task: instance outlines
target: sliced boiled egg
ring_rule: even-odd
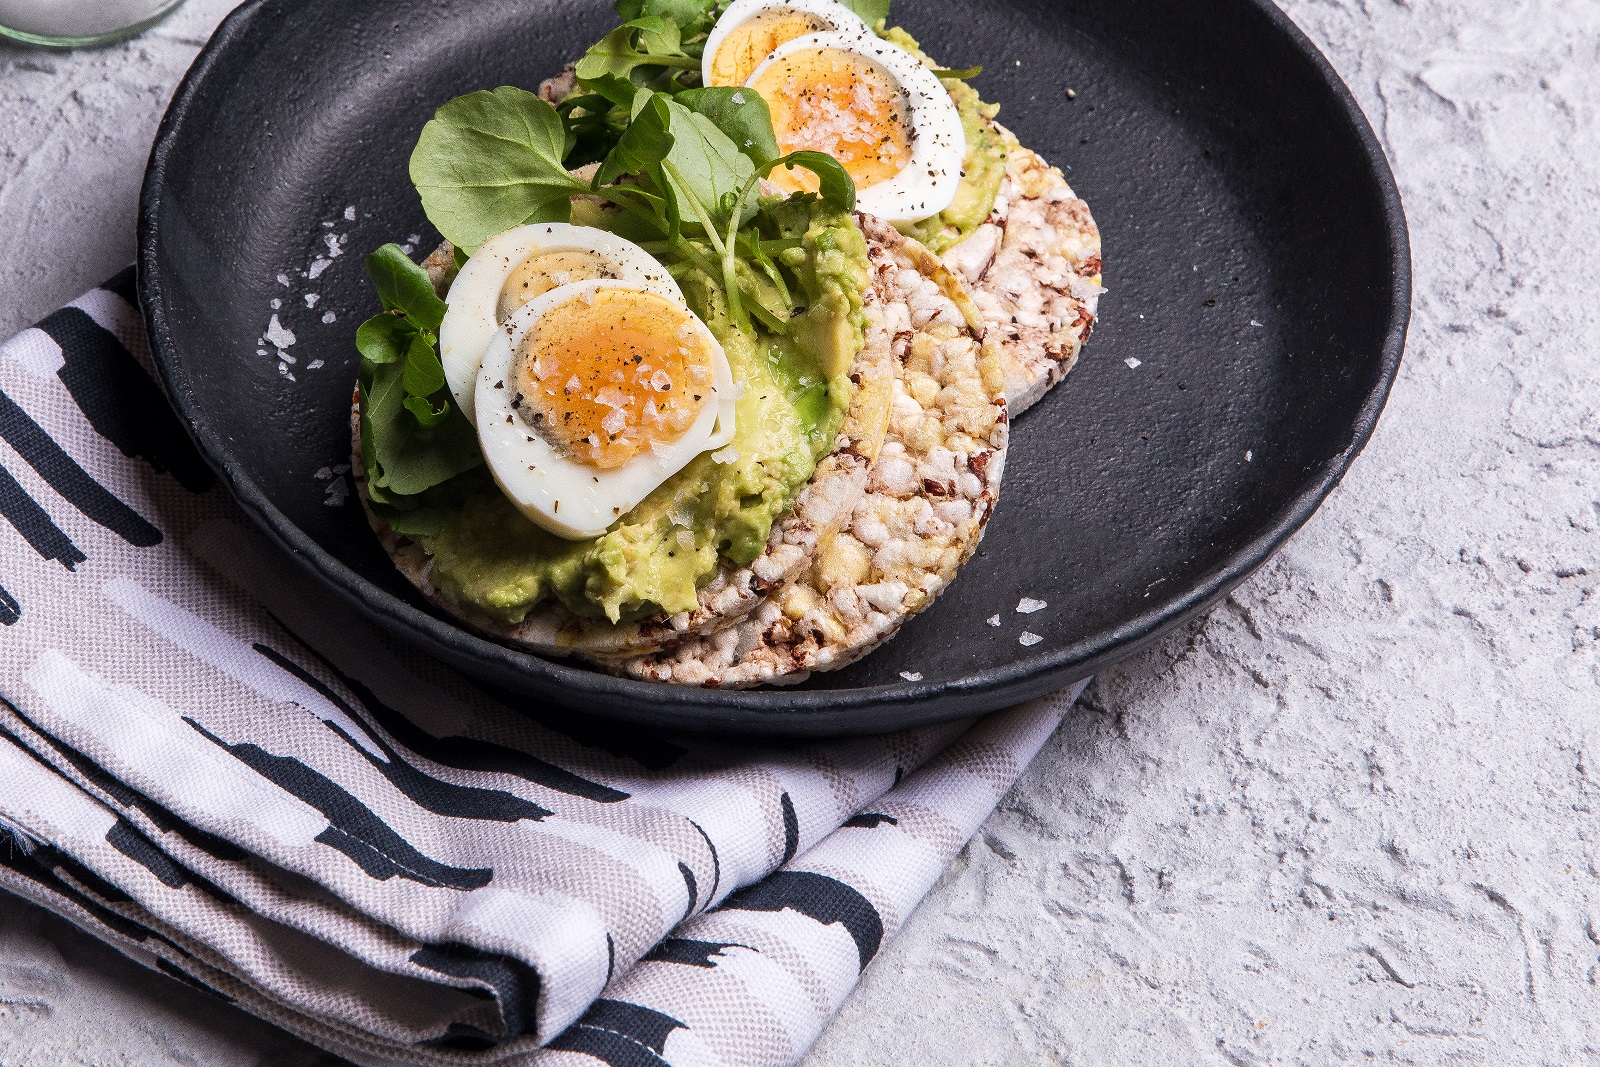
[[[576,539],[598,536],[699,454],[728,445],[735,429],[736,390],[724,349],[708,329],[680,300],[631,280],[597,279],[565,284],[545,292],[512,313],[487,344],[474,389],[478,434],[489,470],[508,499],[533,522],[559,536]]]
[[[663,266],[639,246],[602,229],[558,223],[519,226],[489,239],[462,267],[449,290],[446,313],[439,332],[441,362],[455,401],[469,420],[475,422],[475,386],[484,353],[504,321],[525,303],[561,285],[593,279],[619,279],[681,303],[682,292]]]
[[[719,17],[706,42],[702,64],[702,83],[707,86],[742,86],[766,58],[779,47],[793,39],[819,32],[843,32],[863,36],[870,34],[870,29],[862,19],[838,0],[733,0]]]
[[[875,36],[832,32],[800,36],[779,45],[745,83],[768,103],[779,148],[785,153],[805,149],[830,154],[850,173],[857,186],[857,209],[890,222],[914,222],[939,213],[952,204],[961,180],[966,148],[965,133],[955,104],[936,76],[910,53]],[[815,191],[817,181],[808,171],[780,169],[770,177],[788,191]]]

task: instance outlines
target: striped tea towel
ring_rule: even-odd
[[[862,740],[758,746],[663,738],[642,730],[542,717],[539,707],[510,707],[457,674],[385,640],[251,533],[197,456],[152,378],[130,270],[0,347],[0,693],[0,885],[60,913],[139,961],[202,988],[361,1064],[788,1065],[803,1055],[872,960],[1055,728],[1076,691],[971,722]],[[330,490],[330,506],[356,506]]]

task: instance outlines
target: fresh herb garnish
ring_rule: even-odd
[[[840,0],[844,5],[860,17],[870,26],[876,26],[881,22],[886,21],[889,13],[890,0]]]
[[[411,172],[429,216],[441,233],[459,247],[473,249],[495,234],[524,223],[567,220],[572,195],[596,195],[622,211],[618,232],[659,248],[668,266],[689,262],[722,279],[735,325],[748,328],[743,289],[761,306],[774,271],[757,238],[743,231],[755,212],[758,181],[777,166],[802,167],[817,175],[822,198],[835,208],[854,209],[855,184],[837,160],[818,152],[799,152],[780,157],[767,106],[757,93],[732,89],[703,89],[671,96],[608,74],[593,80],[594,95],[618,107],[626,100],[630,119],[588,182],[572,176],[562,164],[559,149],[573,120],[532,93],[508,87],[470,94],[444,104],[424,129],[411,160]],[[738,259],[753,261],[761,271],[738,271]],[[768,315],[762,322],[782,328],[780,320]]]
[[[430,220],[450,242],[471,252],[491,236],[529,221],[563,221],[569,217],[573,182],[562,163],[567,151],[567,128],[560,115],[535,95],[519,88],[501,87],[494,90],[474,92],[449,100],[423,128],[410,162],[410,173]]]
[[[361,356],[360,372],[362,449],[371,500],[391,504],[395,496],[414,496],[484,462],[474,429],[456,407],[450,395],[437,351],[437,334],[446,306],[436,295],[427,274],[394,244],[385,245],[364,261],[385,310],[357,328],[356,343]]]

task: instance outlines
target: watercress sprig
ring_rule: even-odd
[[[722,281],[735,325],[749,327],[742,290],[765,287],[756,274],[741,275],[737,263],[741,250],[749,250],[769,283],[778,271],[757,244],[739,239],[756,210],[753,196],[761,178],[778,166],[801,166],[818,175],[821,198],[844,211],[854,209],[855,185],[838,161],[818,152],[797,152],[781,158],[766,103],[752,91],[728,88],[701,89],[672,95],[641,87],[608,72],[591,80],[595,96],[629,110],[630,120],[587,183],[566,171],[557,147],[567,141],[568,127],[559,110],[530,92],[510,87],[469,94],[446,103],[424,128],[411,161],[411,173],[429,217],[446,238],[469,252],[493,235],[520,224],[568,220],[572,195],[587,194],[608,201],[628,216],[630,236],[663,244],[667,264],[690,262]],[[782,322],[769,314],[764,323],[781,330]]]
[[[452,402],[437,349],[439,328],[445,313],[445,303],[436,295],[426,272],[392,243],[366,257],[365,265],[385,310],[359,326],[355,341],[361,356],[359,383],[362,401],[362,449],[371,500],[390,504],[394,497],[415,496],[483,462],[474,429]]]

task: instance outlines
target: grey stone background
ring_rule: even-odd
[[[1286,0],[1285,9],[1328,55],[1374,120],[1408,205],[1417,273],[1410,347],[1384,421],[1344,485],[1287,548],[1212,615],[1097,680],[1086,700],[868,975],[807,1066],[863,1064],[1600,1064],[1600,373],[1600,0]],[[66,56],[0,47],[0,332],[6,336],[132,259],[135,189],[165,99],[229,0],[192,0],[174,19],[131,44]],[[230,1065],[334,1062],[256,1021],[132,965],[38,909],[0,898],[0,1065]]]

